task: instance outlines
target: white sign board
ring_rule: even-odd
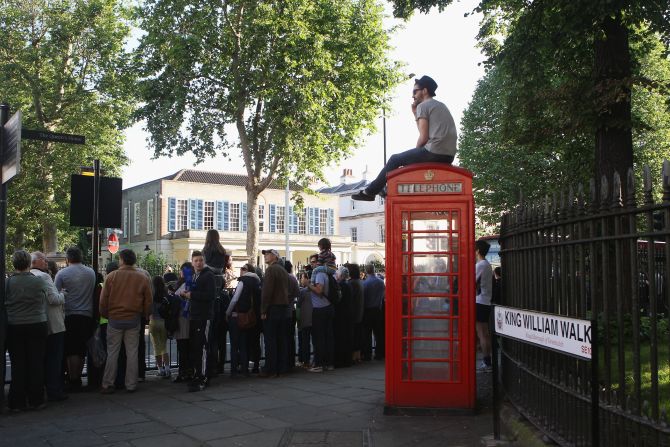
[[[449,182],[445,183],[402,183],[397,185],[397,193],[402,195],[421,194],[459,194],[463,192],[463,185],[459,182]]]
[[[494,325],[496,334],[515,339],[549,349],[558,351],[584,359],[591,359],[592,345],[591,324],[590,320],[583,320],[514,308],[499,306],[494,307]]]
[[[18,110],[8,121],[4,126],[5,130],[4,134],[5,136],[4,153],[0,161],[2,165],[2,184],[6,183],[20,172],[21,147],[22,122],[22,114]]]

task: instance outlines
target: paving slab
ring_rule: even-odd
[[[199,425],[195,425],[182,428],[181,432],[193,438],[201,441],[205,441],[227,437],[231,437],[260,431],[263,429],[235,419],[226,419],[220,421]]]

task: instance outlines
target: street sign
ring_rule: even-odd
[[[4,126],[5,130],[4,135],[4,150],[1,161],[2,171],[2,184],[7,183],[10,179],[19,174],[20,170],[21,144],[22,129],[21,127],[22,115],[21,111],[17,111],[7,122]]]
[[[69,134],[35,130],[27,129],[23,129],[21,133],[21,138],[35,140],[56,142],[82,145],[85,144],[85,136]]]
[[[114,232],[109,235],[108,242],[108,249],[110,253],[114,254],[118,251],[119,247],[119,241],[117,236]]]

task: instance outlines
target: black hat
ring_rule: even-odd
[[[415,78],[415,83],[421,88],[426,88],[431,96],[435,96],[435,91],[438,87],[437,83],[430,77],[425,75],[420,78],[416,79]]]

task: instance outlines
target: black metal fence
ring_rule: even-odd
[[[670,257],[670,163],[665,161],[662,175],[662,200],[654,201],[652,190],[652,178],[648,166],[643,169],[643,186],[637,190],[631,170],[624,186],[616,173],[611,184],[604,176],[597,191],[593,181],[587,195],[581,187],[539,204],[525,204],[503,217],[501,233],[503,284],[503,305],[583,319],[598,318],[598,367],[600,406],[600,443],[604,446],[670,446],[670,431],[667,412],[670,407],[670,335],[668,328]],[[508,399],[522,414],[560,445],[579,446],[591,445],[590,421],[591,363],[512,340],[500,339],[501,383]]]

